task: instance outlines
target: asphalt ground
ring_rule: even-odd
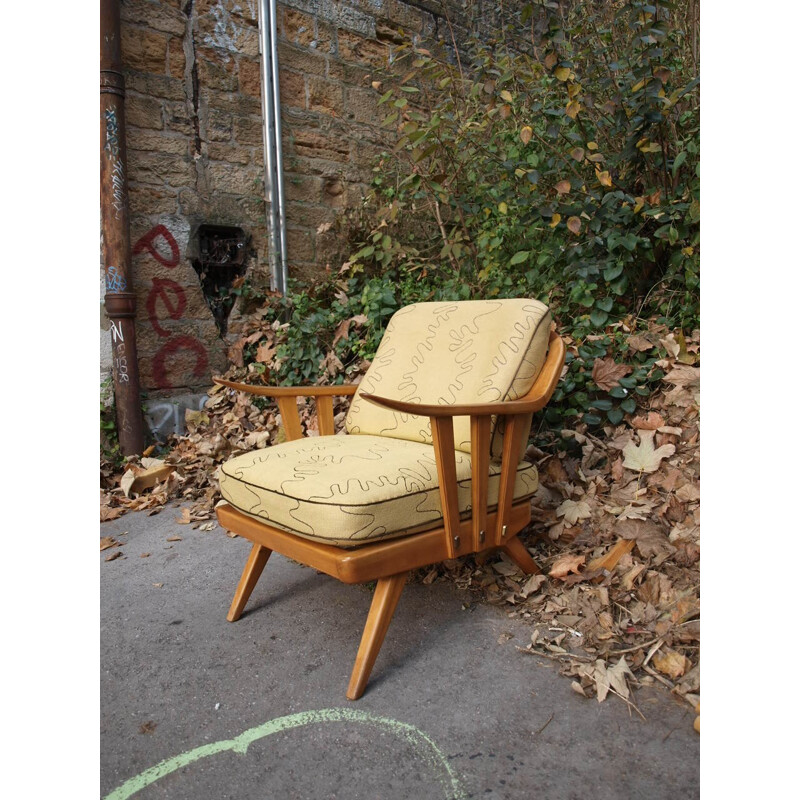
[[[336,798],[379,800],[445,798],[540,798],[546,800],[699,797],[699,737],[693,729],[693,713],[659,688],[639,688],[633,699],[646,721],[613,696],[601,704],[577,695],[553,663],[516,650],[529,641],[531,627],[445,583],[407,583],[363,698],[351,703],[344,695],[371,599],[370,587],[345,585],[274,553],[241,619],[232,625],[224,619],[251,543],[177,523],[180,509],[170,506],[157,514],[131,513],[101,526],[101,534],[122,541],[122,557],[104,561],[117,548],[101,551],[101,727],[100,796],[179,799]]]

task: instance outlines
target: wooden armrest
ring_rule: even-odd
[[[312,397],[327,396],[347,396],[355,394],[358,387],[356,384],[321,386],[281,387],[257,386],[234,382],[218,377],[213,377],[213,382],[226,387],[256,395],[276,398],[306,396]]]
[[[285,433],[288,441],[303,438],[302,427],[296,404],[296,397],[315,397],[319,434],[323,436],[335,434],[333,407],[333,396],[354,395],[358,385],[290,387],[282,387],[254,386],[230,381],[214,376],[213,381],[219,385],[255,395],[275,398],[278,404]]]

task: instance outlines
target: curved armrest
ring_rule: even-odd
[[[346,396],[353,395],[359,387],[355,384],[347,384],[332,386],[273,387],[265,386],[256,386],[229,381],[218,377],[213,377],[213,382],[226,387],[256,395],[278,398],[304,396],[314,397],[325,396]]]

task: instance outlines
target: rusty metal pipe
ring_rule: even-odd
[[[100,142],[101,184],[100,188],[102,253],[106,287],[105,308],[111,323],[113,362],[112,366],[118,431],[121,450],[125,456],[142,452],[144,444],[138,363],[135,334],[136,299],[133,290],[131,265],[124,106],[125,88],[121,56],[119,0],[100,0]]]

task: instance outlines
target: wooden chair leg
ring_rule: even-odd
[[[371,606],[348,687],[347,698],[356,701],[363,693],[404,586],[408,573],[404,572],[379,580],[375,589]]]
[[[530,555],[521,541],[515,536],[504,545],[502,549],[511,560],[526,574],[539,574],[543,571],[541,568]]]
[[[234,622],[239,619],[250,596],[271,554],[271,550],[259,544],[254,544],[252,548],[235,593],[227,617],[228,622]]]

